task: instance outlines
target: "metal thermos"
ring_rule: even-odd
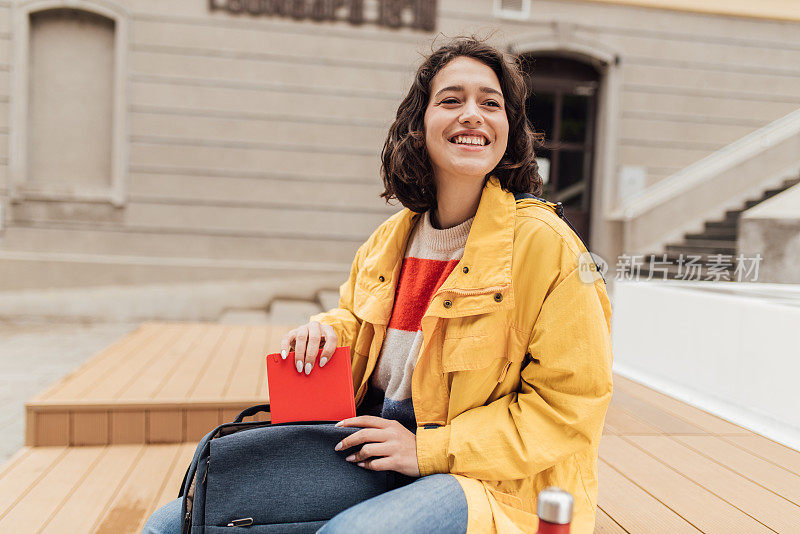
[[[573,498],[570,493],[559,488],[552,486],[544,489],[540,492],[538,497],[537,512],[539,519],[539,524],[537,534],[569,534],[573,511]]]

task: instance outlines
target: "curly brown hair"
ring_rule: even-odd
[[[504,98],[509,126],[509,136],[507,149],[497,166],[484,177],[484,184],[492,174],[496,176],[504,189],[513,193],[521,192],[541,195],[542,183],[535,157],[534,144],[543,138],[543,133],[535,133],[526,115],[525,104],[528,96],[520,58],[508,55],[474,36],[458,36],[429,54],[418,68],[411,88],[397,109],[396,119],[390,128],[381,155],[381,175],[385,189],[380,195],[388,202],[396,197],[404,207],[419,213],[435,208],[437,204],[433,171],[424,139],[424,118],[430,97],[431,83],[436,74],[457,56],[470,57],[482,62],[492,69],[498,78]]]

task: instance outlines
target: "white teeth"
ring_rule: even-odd
[[[467,136],[458,136],[453,140],[457,144],[470,144],[484,146],[486,141],[483,137]]]

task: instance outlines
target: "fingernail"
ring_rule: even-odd
[[[336,423],[335,426],[340,427],[338,426],[342,426],[343,421],[340,421]]]
[[[281,351],[281,358],[285,360],[288,354],[286,350],[284,349],[282,350]]]
[[[352,454],[345,459],[348,461],[353,461],[355,458],[355,454]]]
[[[305,368],[305,374],[307,375],[311,372],[312,366],[313,365],[309,362],[310,363],[306,363]]]
[[[320,367],[324,366],[328,360],[327,357],[322,357],[320,360]]]
[[[298,360],[297,359],[296,364],[297,371],[298,373],[302,372],[303,365],[302,361]]]
[[[338,451],[342,449],[342,443],[340,442],[335,446],[335,450]]]
[[[365,463],[363,462],[359,462],[357,465],[360,467],[364,467]]]

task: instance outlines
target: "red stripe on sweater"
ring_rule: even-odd
[[[415,332],[419,330],[422,318],[428,306],[433,295],[444,282],[460,260],[451,260],[447,261],[422,259],[407,256],[403,261],[391,317],[388,327],[400,330]]]

